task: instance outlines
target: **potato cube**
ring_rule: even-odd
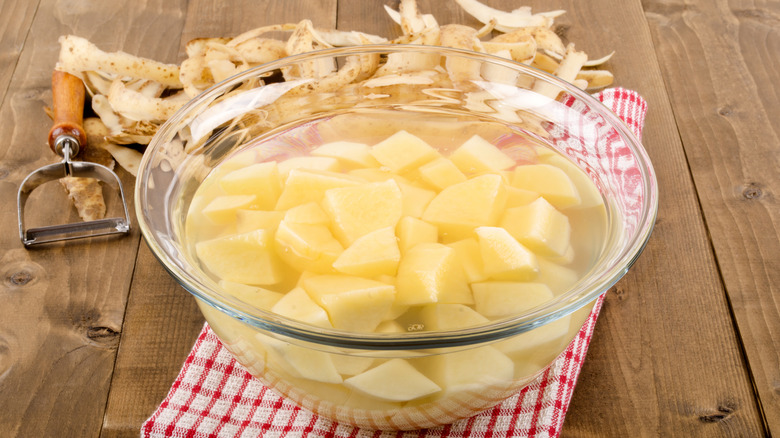
[[[344,384],[353,389],[382,400],[402,402],[412,400],[438,392],[441,388],[417,370],[405,360],[396,358],[387,361],[362,373],[344,380]]]
[[[387,227],[395,227],[402,214],[402,195],[397,183],[393,179],[383,182],[363,184],[356,186],[336,188],[325,191],[322,206],[331,219],[333,233],[344,246],[349,246],[358,238],[372,231]]]
[[[448,330],[480,325],[489,322],[488,319],[470,307],[460,304],[442,304],[438,303],[423,306],[419,313],[420,319],[426,330]]]
[[[336,158],[344,164],[353,167],[375,168],[380,166],[379,162],[371,155],[371,149],[368,145],[361,143],[342,141],[327,143],[320,146],[311,151],[311,155]]]
[[[447,187],[457,183],[464,182],[467,178],[451,161],[446,158],[440,157],[419,167],[418,171],[422,180],[434,187],[439,191]]]
[[[578,194],[580,195],[581,201],[578,207],[585,208],[599,206],[603,205],[604,201],[602,196],[598,189],[589,176],[582,170],[573,163],[561,155],[551,154],[540,158],[540,163],[549,164],[557,167],[564,171],[569,177],[577,189]]]
[[[285,221],[289,223],[307,224],[314,225],[330,225],[330,218],[318,203],[314,202],[310,202],[304,204],[298,205],[289,209],[283,213]]]
[[[359,374],[365,371],[373,365],[376,359],[369,357],[352,356],[339,354],[330,354],[331,358],[335,367],[339,374],[350,376]]]
[[[480,253],[483,263],[485,276],[498,280],[525,281],[534,279],[538,274],[538,263],[535,255],[511,236],[504,228],[496,227],[479,227],[474,231],[477,235],[480,249]]]
[[[305,290],[314,301],[326,310],[334,327],[340,329],[358,332],[371,332],[378,326],[391,307],[395,298],[395,288],[391,285],[359,277],[343,275],[323,275],[306,278],[302,283]]]
[[[341,171],[341,166],[339,162],[336,158],[329,157],[309,156],[302,156],[298,157],[292,157],[278,163],[279,173],[284,181],[289,176],[289,172],[293,169],[304,169],[337,172]]]
[[[195,247],[197,256],[207,269],[222,279],[233,282],[257,285],[271,285],[282,281],[282,268],[273,247],[272,232],[261,229],[245,233],[225,236],[197,243]]]
[[[354,186],[362,183],[362,179],[339,173],[307,169],[293,169],[289,173],[282,191],[276,204],[275,210],[286,210],[292,207],[310,202],[319,202],[323,199],[325,192],[329,189],[339,187]]]
[[[504,354],[495,348],[490,346],[476,348],[444,354],[429,356],[420,360],[420,368],[425,371],[427,376],[446,392],[454,392],[468,390],[483,390],[485,385],[504,384],[511,382],[514,376],[514,362]]]
[[[469,238],[447,244],[451,248],[455,249],[457,257],[462,267],[468,283],[483,281],[487,279],[484,269],[484,265],[482,258],[478,241],[474,238]]]
[[[397,226],[397,233],[400,251],[403,255],[411,248],[422,243],[437,243],[438,233],[436,226],[430,224],[420,219],[410,216],[402,217]]]
[[[433,198],[436,197],[436,192],[416,186],[410,183],[399,182],[397,181],[402,194],[402,214],[405,216],[409,216],[417,218],[421,218],[426,208]]]
[[[280,341],[275,340],[266,344],[272,349],[271,351],[277,353],[277,359],[286,362],[285,370],[296,377],[301,377],[319,382],[339,384],[344,381],[335,366],[332,359],[332,354]]]
[[[383,166],[388,168],[395,173],[402,173],[418,167],[438,157],[439,153],[433,148],[421,139],[403,130],[397,132],[388,138],[376,144],[371,148],[371,152],[375,159]]]
[[[221,280],[218,285],[227,293],[249,304],[262,309],[270,310],[284,295],[284,294],[259,287],[247,285],[242,283],[238,283],[225,280]]]
[[[273,211],[238,209],[236,212],[236,229],[238,233],[242,233],[260,229],[275,230],[278,226],[284,216],[284,212],[274,211]]]
[[[292,223],[283,220],[279,225],[275,234],[276,249],[281,259],[294,268],[300,271],[310,271],[320,273],[326,273],[333,272],[332,264],[343,251],[343,247],[335,238],[327,226],[323,225],[316,225]]]
[[[511,185],[518,188],[538,193],[553,205],[560,209],[579,206],[582,202],[578,191],[574,184],[567,174],[559,168],[548,164],[529,164],[516,167],[512,176]]]
[[[562,257],[570,246],[570,238],[571,230],[567,216],[560,212],[550,203],[542,197],[525,206],[516,207],[507,209],[499,225],[504,228],[516,239],[525,246],[540,255],[555,257]]]
[[[521,334],[515,335],[508,339],[495,344],[495,348],[506,354],[512,354],[521,353],[536,356],[534,357],[549,356],[551,352],[556,356],[564,346],[570,326],[571,317],[567,315],[556,320],[543,325]],[[542,352],[537,350],[546,346],[549,352]]]
[[[235,170],[225,175],[219,179],[219,185],[228,195],[255,195],[255,200],[256,208],[262,210],[268,210],[273,209],[281,192],[282,180],[279,172],[277,163],[274,161],[251,164],[246,167]]]
[[[403,305],[414,305],[439,302],[446,303],[473,304],[473,299],[454,250],[442,244],[436,243],[424,243],[411,248],[403,257],[399,265],[396,285],[397,291],[396,303]]]
[[[520,282],[509,282],[490,281],[471,284],[475,305],[475,310],[487,318],[493,319],[516,315],[543,304],[553,298],[552,292],[548,286],[542,283]]]
[[[470,237],[474,229],[479,226],[493,226],[497,224],[506,202],[506,192],[505,185],[501,176],[496,174],[485,174],[448,187],[440,192],[428,205],[421,219],[438,226],[440,238],[444,241],[453,241]]]
[[[575,270],[562,266],[547,259],[541,257],[537,259],[540,271],[536,281],[542,283],[547,284],[556,296],[562,294],[574,285],[580,278]]]
[[[216,197],[203,208],[202,213],[215,224],[225,225],[234,223],[236,219],[236,211],[248,207],[255,202],[255,195],[225,195]]]
[[[312,299],[302,287],[296,287],[286,294],[271,308],[272,312],[285,317],[320,327],[332,328],[333,326],[326,311]]]
[[[526,205],[539,198],[540,196],[538,193],[518,188],[509,185],[506,187],[507,191],[507,198],[506,207],[509,208]]]
[[[515,160],[508,156],[495,146],[477,135],[474,135],[451,154],[450,159],[463,173],[470,175],[484,173],[488,172],[493,173],[510,168],[516,164]]]
[[[374,277],[382,275],[395,276],[401,256],[396,236],[392,227],[386,227],[368,233],[358,238],[348,247],[342,253],[333,263],[333,268],[340,272],[351,275],[363,277]]]

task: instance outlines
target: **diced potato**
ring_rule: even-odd
[[[488,319],[470,307],[460,304],[430,304],[425,306],[419,311],[420,319],[426,330],[446,330],[457,329],[479,325],[489,322]]]
[[[278,226],[284,216],[284,212],[274,211],[273,211],[238,209],[236,212],[236,229],[238,233],[243,233],[259,229],[275,230]]]
[[[204,207],[202,211],[205,216],[214,223],[224,225],[236,222],[236,211],[248,207],[254,202],[256,197],[253,195],[225,195],[216,197]]]
[[[402,214],[402,195],[397,183],[393,179],[383,182],[363,184],[357,186],[336,188],[325,191],[322,206],[331,219],[333,233],[344,246],[349,246],[358,238],[372,231],[387,227],[395,227]]]
[[[540,255],[546,256],[559,257],[563,256],[570,245],[571,230],[567,216],[560,212],[550,203],[543,196],[525,206],[516,207],[507,209],[499,225],[504,228],[516,239],[525,246]]]
[[[306,270],[319,273],[325,273],[334,272],[332,264],[343,251],[343,246],[335,238],[327,226],[323,225],[316,225],[292,223],[283,220],[279,225],[275,234],[276,249],[281,259],[291,266],[300,271]]]
[[[402,194],[402,214],[405,216],[409,216],[417,218],[421,218],[428,205],[435,196],[436,198],[436,192],[416,186],[412,184],[397,181]]]
[[[292,223],[316,225],[330,225],[330,218],[318,203],[314,202],[310,202],[290,208],[290,209],[283,213],[284,219],[287,223]]]
[[[340,374],[350,376],[359,374],[365,371],[373,365],[376,359],[369,357],[354,356],[338,354],[331,354],[331,358],[336,369]]]
[[[324,144],[312,150],[311,154],[315,156],[330,157],[338,159],[344,164],[350,166],[357,167],[374,168],[379,167],[379,163],[371,154],[371,148],[367,145],[363,143],[350,142],[346,141],[338,141]]]
[[[344,380],[344,384],[353,389],[377,398],[390,401],[408,401],[438,392],[441,388],[417,370],[405,360],[396,358],[383,363],[362,373]]]
[[[502,227],[478,227],[475,231],[479,245],[484,268],[484,272],[487,277],[498,280],[521,281],[533,280],[538,274],[539,269],[536,257],[533,253],[521,244]]]
[[[474,238],[469,238],[454,242],[449,243],[448,246],[455,249],[457,256],[467,280],[470,283],[483,281],[487,279],[484,269],[484,265],[482,258],[478,241]]]
[[[541,257],[537,259],[540,271],[536,281],[547,284],[556,296],[561,294],[573,286],[579,279],[577,272],[572,269],[565,267]]]
[[[249,304],[262,309],[270,310],[284,295],[280,293],[263,288],[225,280],[221,280],[218,285],[227,293]]]
[[[397,132],[388,138],[374,145],[371,149],[371,153],[378,162],[392,171],[396,173],[402,173],[411,170],[436,158],[439,157],[439,153],[433,148],[421,139],[405,131],[402,130]]]
[[[362,179],[339,173],[306,169],[294,169],[290,171],[276,205],[275,210],[286,210],[295,206],[310,202],[320,202],[323,198],[326,191],[331,188],[353,186],[363,183]]]
[[[265,210],[273,209],[281,192],[282,181],[277,164],[274,160],[269,162],[256,163],[246,167],[235,170],[225,175],[219,179],[219,185],[228,195],[255,195],[255,199],[256,209]]]
[[[385,321],[390,320],[394,320],[399,317],[407,311],[409,310],[410,306],[399,304],[395,301],[384,318]]]
[[[603,205],[603,198],[597,187],[586,173],[580,169],[573,163],[562,156],[555,154],[540,157],[540,162],[558,167],[566,173],[576,187],[581,200],[578,208],[585,208]]]
[[[272,232],[262,229],[245,233],[225,236],[210,240],[198,242],[195,247],[197,255],[206,268],[220,278],[228,281],[256,285],[271,285],[282,281],[282,268],[273,247]]]
[[[271,309],[276,314],[316,326],[323,327],[332,328],[333,326],[326,311],[312,299],[302,287],[296,287],[282,297]]]
[[[402,217],[397,226],[398,245],[401,253],[404,254],[411,248],[422,243],[437,243],[438,233],[436,226],[430,224],[420,219],[410,216]]]
[[[444,354],[429,356],[420,360],[420,366],[433,381],[445,391],[450,392],[480,389],[487,385],[503,382],[510,382],[514,376],[514,364],[512,360],[497,349],[489,346],[475,348]]]
[[[303,287],[312,299],[316,303],[326,310],[334,327],[340,329],[358,332],[371,332],[378,326],[391,307],[395,298],[395,288],[391,285],[359,277],[340,275],[323,275],[308,278],[302,281]]]
[[[526,205],[539,198],[540,196],[538,193],[514,187],[510,185],[506,187],[507,191],[507,197],[506,208],[518,207],[519,206]]]
[[[382,275],[388,275],[395,276],[401,256],[398,242],[392,227],[386,227],[368,233],[358,238],[348,247],[342,253],[333,263],[333,268],[340,272],[351,275],[365,277],[374,277]]]
[[[516,167],[512,176],[511,185],[518,188],[538,193],[553,205],[561,209],[579,206],[581,203],[581,199],[576,187],[567,174],[559,168],[548,164],[529,164]]]
[[[402,181],[408,183],[409,180],[392,172],[387,169],[377,168],[359,168],[347,172],[348,175],[360,178],[369,182],[379,182],[386,181],[393,178],[397,182]]]
[[[493,173],[510,168],[516,164],[515,160],[505,154],[495,146],[477,135],[474,135],[451,154],[450,159],[463,173],[470,175],[491,172]]]
[[[489,281],[471,284],[476,311],[485,316],[492,319],[519,314],[545,303],[554,297],[548,286],[542,283],[520,282],[507,282]]]
[[[436,243],[424,243],[411,248],[402,259],[399,265],[396,285],[397,291],[396,303],[403,305],[414,305],[439,302],[444,303],[473,304],[473,298],[463,274],[454,250],[442,244]]]
[[[295,345],[281,341],[277,341],[268,344],[280,357],[290,367],[285,367],[288,372],[292,372],[293,375],[320,382],[329,383],[342,383],[343,379],[334,365],[331,354],[305,347]]]
[[[283,180],[286,179],[292,169],[302,169],[317,170],[333,172],[339,172],[341,168],[339,161],[335,158],[330,157],[310,156],[302,156],[300,157],[293,157],[283,161],[278,164],[280,174]]]
[[[448,158],[440,157],[419,167],[418,171],[422,180],[436,188],[439,191],[454,184],[464,182],[467,178]]]
[[[438,226],[440,238],[445,241],[454,241],[469,237],[474,229],[479,226],[492,226],[496,225],[505,206],[506,200],[506,188],[501,176],[496,174],[485,174],[455,185],[450,186],[440,192],[429,204],[421,219]]]
[[[554,354],[560,352],[566,339],[570,327],[571,317],[567,315],[558,319],[524,333],[514,336],[506,340],[494,344],[496,348],[506,354],[510,354],[522,353],[530,355],[544,356],[545,354],[536,350],[545,346]]]
[[[572,263],[576,255],[573,246],[569,245],[565,251],[563,255],[556,257],[548,257],[549,260],[555,263],[562,265],[566,265]]]

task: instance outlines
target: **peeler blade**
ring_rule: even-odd
[[[130,221],[126,202],[121,182],[116,174],[105,166],[96,163],[76,161],[65,161],[40,168],[27,176],[20,186],[17,197],[18,217],[20,238],[25,247],[52,242],[116,234],[127,234],[130,230]],[[29,196],[34,189],[47,182],[59,179],[66,176],[95,178],[108,184],[118,191],[122,204],[124,216],[81,222],[30,228],[25,228],[24,221],[24,207]]]

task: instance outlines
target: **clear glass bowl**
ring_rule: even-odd
[[[160,128],[144,155],[137,178],[135,193],[139,224],[147,244],[169,273],[196,298],[207,321],[236,359],[266,385],[307,409],[346,424],[375,429],[416,429],[450,423],[498,404],[544,371],[569,344],[586,319],[596,299],[622,277],[638,257],[650,235],[657,212],[657,186],[652,166],[641,144],[620,119],[590,95],[561,80],[530,67],[493,56],[439,47],[379,45],[326,50],[285,58],[242,73],[213,87],[187,104]],[[266,139],[285,138],[285,142],[273,141],[258,156],[270,159],[304,155],[333,130],[334,122],[357,119],[363,133],[376,131],[378,137],[403,128],[446,150],[448,142],[475,132],[511,149],[510,137],[556,150],[585,172],[597,187],[605,207],[605,229],[596,239],[593,261],[580,278],[549,301],[519,314],[480,325],[454,330],[410,331],[403,333],[358,333],[319,327],[286,318],[246,302],[222,290],[215,279],[203,271],[185,234],[185,221],[196,190],[217,165]],[[440,368],[451,358],[458,358],[472,373],[439,393],[406,401],[379,400],[350,389],[341,379],[396,359],[403,359],[423,373]],[[498,375],[489,352],[511,345],[513,372]],[[320,377],[335,365],[339,374]],[[522,152],[515,158],[526,159]]]

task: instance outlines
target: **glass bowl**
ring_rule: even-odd
[[[651,163],[640,142],[616,116],[586,92],[539,70],[498,57],[442,47],[379,45],[324,50],[285,58],[244,72],[218,84],[188,103],[163,125],[146,150],[138,174],[135,191],[138,220],[146,242],[168,272],[195,297],[208,323],[237,361],[263,383],[299,405],[338,422],[373,429],[409,430],[450,423],[494,406],[532,381],[562,353],[582,326],[597,299],[619,280],[639,256],[651,233],[657,210],[657,186]],[[445,156],[476,134],[500,149],[515,162],[492,173],[509,182],[514,164],[554,164],[579,183],[593,183],[580,193],[582,204],[565,210],[577,243],[573,268],[571,254],[538,258],[552,297],[526,306],[520,312],[479,320],[437,313],[421,318],[422,306],[393,304],[380,329],[351,330],[271,310],[273,303],[310,275],[295,274],[275,285],[230,285],[203,268],[194,241],[215,237],[219,232],[201,231],[187,219],[205,209],[199,187],[241,166],[277,160],[281,174],[292,175],[297,166],[280,164],[289,158],[306,157],[320,144],[341,141],[373,145],[400,131],[414,134]],[[448,306],[449,312],[473,314],[471,303]],[[405,159],[415,152],[390,150],[390,157]],[[302,167],[334,164],[332,160],[310,160]],[[392,286],[396,278],[386,275],[375,280]],[[387,171],[385,163],[366,175]],[[444,277],[457,275],[473,281],[467,274],[447,272]],[[277,189],[269,188],[256,192],[262,197]],[[525,195],[513,189],[515,203]],[[473,246],[459,257],[474,255]]]

